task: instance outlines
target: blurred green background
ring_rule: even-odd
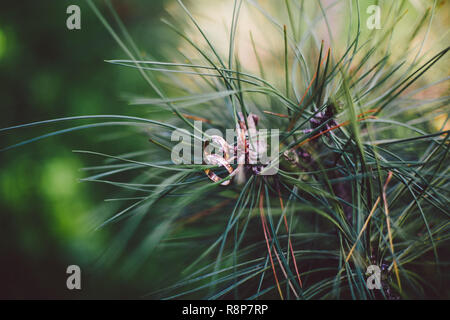
[[[93,230],[103,219],[102,213],[114,212],[104,209],[104,199],[110,197],[114,189],[96,184],[78,181],[86,175],[79,169],[91,164],[88,157],[71,152],[78,149],[95,150],[110,154],[140,149],[147,143],[144,135],[130,136],[120,152],[116,143],[107,143],[114,138],[115,130],[102,128],[80,131],[47,139],[0,154],[0,298],[127,298],[138,297],[152,290],[160,269],[168,267],[162,263],[153,263],[143,267],[139,273],[128,274],[119,268],[104,268],[102,257],[107,250],[114,250],[115,228]],[[28,0],[4,3],[0,12],[0,128],[36,121],[76,115],[111,114],[143,115],[139,108],[129,106],[123,97],[125,93],[152,95],[147,85],[136,71],[104,63],[108,59],[127,58],[84,1],[68,0],[55,0],[37,1]],[[145,58],[151,55],[157,60],[167,61],[167,53],[176,46],[177,38],[159,23],[165,9],[173,0],[128,0],[112,2]],[[68,123],[55,125],[17,130],[0,135],[0,148],[55,130],[68,127]],[[82,290],[69,291],[66,287],[66,267],[73,264],[80,265],[82,272]],[[67,30],[66,25],[66,7],[75,3],[81,7],[81,30]],[[448,27],[448,11],[437,18],[439,25]],[[415,23],[417,19],[412,6],[407,19]],[[208,12],[214,9],[211,1],[203,1]],[[109,12],[102,1],[96,1],[102,12]],[[431,37],[439,32],[439,28],[432,28]],[[183,259],[174,255],[167,259]],[[183,268],[180,263],[173,268]],[[214,23],[224,23],[212,19]]]
[[[143,294],[139,289],[152,287],[142,279],[125,279],[109,270],[94,267],[113,237],[107,230],[94,231],[97,221],[93,220],[96,208],[107,196],[109,190],[94,184],[78,182],[83,175],[80,170],[85,164],[85,157],[73,153],[72,149],[88,149],[100,144],[104,153],[113,153],[118,150],[115,145],[101,142],[108,136],[97,137],[95,129],[54,137],[0,154],[0,298],[94,298],[98,297],[124,298]],[[125,114],[129,112],[127,104],[120,96],[124,88],[143,93],[148,89],[138,74],[104,62],[105,59],[125,57],[107,31],[84,1],[30,1],[3,3],[0,12],[0,127],[73,115],[110,114]],[[158,57],[158,44],[164,37],[159,31],[162,1],[115,1],[114,6],[144,52],[148,50]],[[56,126],[18,130],[1,136],[1,148],[43,133],[73,125],[67,123]],[[66,267],[72,264],[80,265],[82,272],[82,291],[69,291],[66,287]],[[71,4],[78,4],[81,10],[81,30],[67,30],[66,25],[66,8]],[[98,1],[99,8],[107,13],[107,9],[102,1]],[[136,139],[129,139],[129,148],[133,147]]]

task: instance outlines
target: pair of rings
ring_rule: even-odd
[[[211,142],[216,145],[220,147],[220,150],[223,156],[216,154],[211,154],[208,147],[209,145],[209,141],[205,142],[204,151],[204,155],[205,163],[212,165],[223,166],[228,172],[230,176],[233,172],[233,169],[229,162],[230,158],[230,146],[222,137],[214,135],[215,136],[211,136]],[[214,182],[218,182],[227,178],[221,178],[214,172],[210,169],[205,169],[204,171],[209,178]],[[227,179],[220,184],[226,186],[231,182],[231,179]]]
[[[223,156],[211,153],[208,147],[209,141],[205,142],[203,155],[206,164],[222,166],[227,170],[229,174],[228,177],[222,178],[220,177],[210,169],[205,169],[204,171],[209,178],[214,182],[218,182],[222,180],[221,185],[227,185],[231,183],[231,178],[238,172],[243,173],[243,164],[247,162],[247,158],[256,159],[257,155],[255,151],[248,146],[248,142],[249,128],[252,132],[256,132],[256,127],[259,117],[254,114],[249,114],[247,118],[248,129],[243,115],[240,111],[238,114],[239,120],[235,127],[238,134],[237,141],[237,146],[233,149],[237,155],[238,168],[235,171],[229,163],[236,157],[231,158],[230,153],[231,146],[221,137],[216,135],[211,136],[211,141],[215,146],[219,147],[220,152]],[[262,149],[267,148],[261,144],[258,148]]]

